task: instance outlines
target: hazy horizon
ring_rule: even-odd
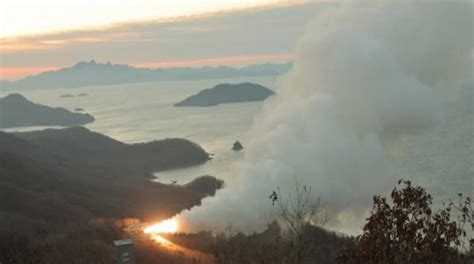
[[[240,61],[245,61],[246,63],[241,65],[223,64],[212,64],[196,65],[192,63],[185,62],[184,64],[178,63],[173,65],[161,66],[160,64],[152,65],[144,65],[140,64],[136,65],[122,64],[117,64],[111,61],[98,61],[94,59],[78,61],[72,64],[57,68],[43,69],[41,71],[32,73],[27,75],[12,79],[0,79],[0,81],[7,82],[14,82],[19,81],[26,78],[33,77],[46,73],[57,72],[64,69],[73,68],[81,64],[93,65],[112,66],[129,66],[138,70],[142,69],[153,70],[170,70],[174,69],[178,70],[209,69],[217,69],[221,68],[242,69],[249,67],[270,66],[276,66],[291,65],[292,60],[277,62],[262,61],[258,63],[252,63],[252,60],[247,60],[247,58],[235,57]],[[204,62],[203,60],[198,62]]]
[[[209,0],[209,5],[204,1],[198,9],[192,1],[183,1],[182,8],[172,11],[178,15],[168,17],[166,6],[156,8],[157,3],[144,1],[143,6],[133,11],[144,16],[142,20],[135,20],[128,17],[119,17],[112,24],[99,21],[91,26],[67,23],[51,32],[48,25],[63,17],[53,14],[50,23],[33,23],[42,12],[48,11],[55,14],[54,10],[77,5],[79,10],[93,3],[71,1],[60,5],[54,4],[44,5],[33,14],[21,11],[22,2],[3,2],[2,15],[3,19],[2,24],[21,25],[26,29],[10,27],[0,37],[0,80],[13,80],[32,74],[65,67],[79,61],[94,59],[98,61],[109,61],[119,64],[127,64],[139,67],[192,67],[221,65],[242,66],[250,64],[270,62],[286,62],[293,59],[292,49],[305,24],[313,15],[328,6],[326,2],[296,1],[290,3],[278,0],[264,0],[245,5],[242,1],[226,2]],[[104,2],[103,7],[111,6],[108,12],[126,7]],[[69,19],[88,19],[88,14],[79,13]],[[73,9],[64,11],[69,12],[77,12]],[[100,9],[96,11],[100,15]],[[127,3],[133,6],[132,2]]]

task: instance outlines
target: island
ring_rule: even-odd
[[[86,124],[95,121],[94,117],[89,114],[78,113],[74,113],[62,108],[54,108],[34,103],[28,100],[24,96],[15,93],[0,99],[0,128],[22,127],[29,126],[77,126]]]
[[[203,90],[198,93],[187,98],[182,101],[175,104],[176,107],[189,106],[202,107],[215,106],[220,104],[244,102],[262,101],[275,94],[274,92],[267,88],[258,84],[246,82],[247,83],[231,84],[220,84],[212,88]]]
[[[243,145],[238,141],[236,141],[233,145],[232,150],[237,151],[239,151],[243,149]]]

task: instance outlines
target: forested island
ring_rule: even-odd
[[[245,102],[262,101],[275,94],[274,92],[267,88],[258,84],[251,83],[245,82],[247,83],[231,84],[220,84],[210,89],[203,90],[198,93],[187,98],[182,101],[175,104],[175,106],[197,106],[201,107],[214,106],[221,104],[232,103]]]

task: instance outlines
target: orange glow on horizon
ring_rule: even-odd
[[[287,62],[293,59],[293,53],[275,53],[273,54],[265,54],[243,55],[230,56],[216,57],[195,59],[185,60],[176,60],[164,61],[141,63],[137,63],[131,65],[139,68],[161,68],[184,67],[193,67],[211,65],[243,65],[255,63],[274,62]]]
[[[0,67],[0,80],[10,80],[19,79],[19,78],[34,74],[37,74],[42,72],[56,70],[60,68],[61,67],[53,66],[39,66],[37,67]]]

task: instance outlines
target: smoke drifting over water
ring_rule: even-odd
[[[473,45],[472,20],[472,4],[466,2],[446,3],[409,3],[381,2],[377,4],[356,2],[343,4],[318,15],[308,26],[297,46],[293,69],[279,81],[277,96],[266,103],[249,134],[243,161],[235,165],[235,178],[213,197],[204,200],[201,206],[182,213],[178,218],[194,228],[221,229],[231,226],[243,231],[254,231],[264,229],[266,222],[265,217],[275,212],[267,196],[278,187],[285,193],[294,189],[295,176],[299,178],[327,203],[330,211],[330,225],[342,231],[349,231],[359,227],[374,194],[387,192],[401,176],[391,161],[391,154],[401,136],[423,131],[435,126],[444,111],[438,101],[470,77]]]

